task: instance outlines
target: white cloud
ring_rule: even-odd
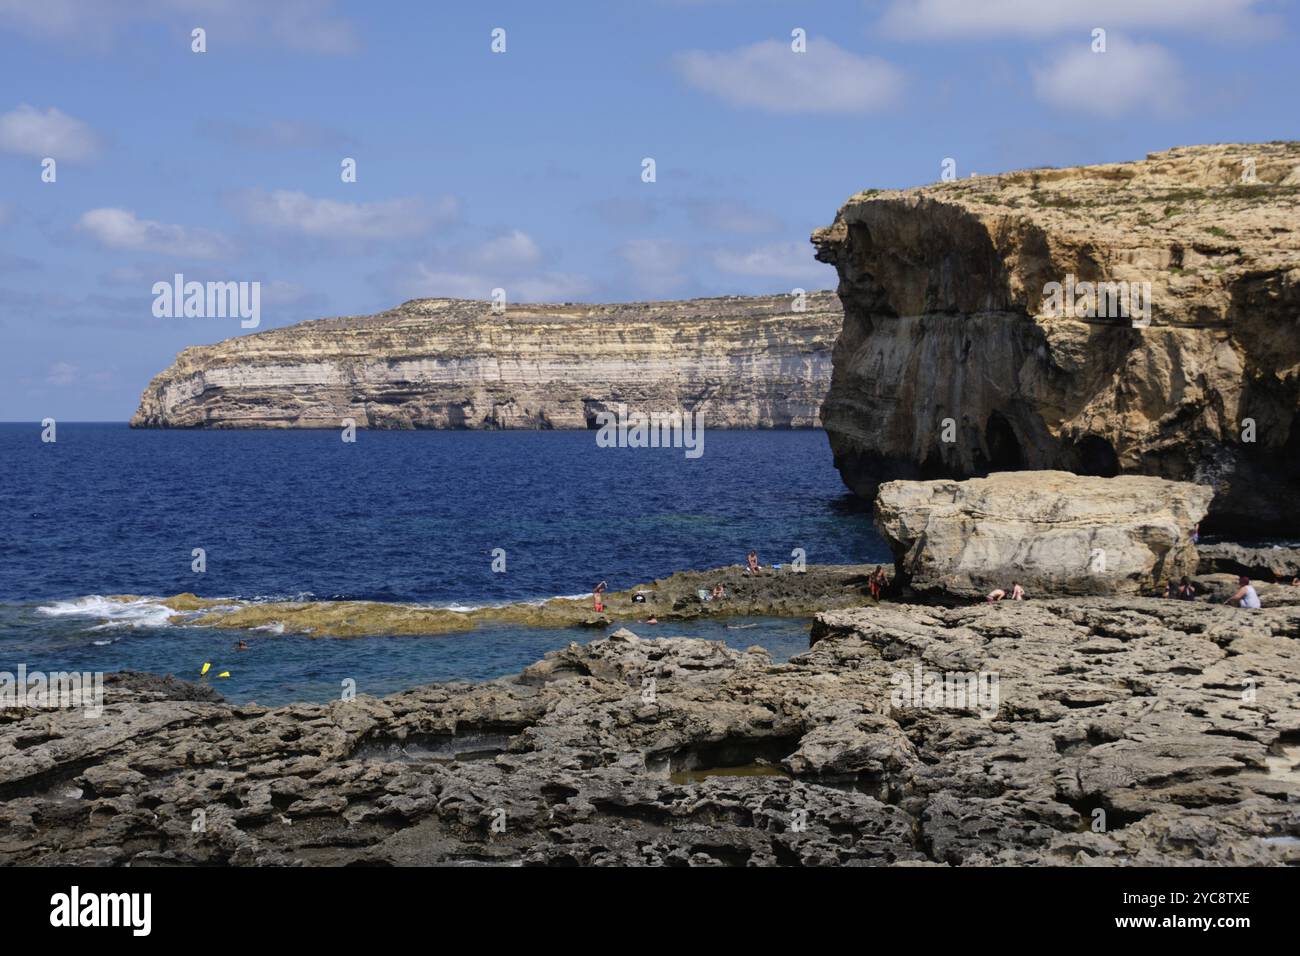
[[[1205,32],[1213,35],[1259,33],[1272,19],[1259,11],[1266,4],[1261,0],[979,0],[893,0],[881,19],[881,29],[894,36],[960,38],[979,35],[1004,34],[1023,36],[1049,36],[1077,30],[1086,40],[1092,28],[1127,30],[1138,29],[1162,29],[1191,32]]]
[[[541,251],[534,240],[527,234],[519,230],[515,230],[490,240],[472,250],[470,261],[479,266],[491,269],[510,268],[524,268],[536,265],[542,258]]]
[[[900,94],[904,83],[900,71],[882,58],[851,54],[826,39],[808,38],[806,53],[794,53],[788,42],[769,40],[728,52],[689,51],[677,55],[673,63],[679,74],[691,85],[712,94],[735,106],[752,107],[781,113],[860,112],[888,107]]]
[[[92,46],[105,51],[113,46],[118,32],[134,23],[160,23],[187,36],[191,28],[202,25],[208,32],[209,50],[220,49],[222,45],[269,45],[306,53],[330,55],[353,53],[361,43],[351,22],[335,14],[335,0],[111,0],[0,0],[0,24],[28,35],[61,41],[80,47]]]
[[[769,277],[774,280],[795,280],[834,284],[835,274],[833,267],[817,262],[814,258],[811,245],[805,243],[787,242],[766,245],[758,248],[740,251],[722,250],[715,253],[713,258],[714,264],[721,271],[742,275],[760,277]]]
[[[59,161],[82,162],[93,158],[100,149],[100,140],[87,124],[52,107],[43,112],[24,103],[12,111],[0,115],[0,150],[7,152],[39,158],[51,157]]]
[[[52,385],[62,387],[75,384],[79,376],[77,367],[67,362],[61,361],[52,364],[49,368],[45,377],[45,383]]]
[[[435,224],[453,220],[459,210],[454,197],[442,197],[432,204],[415,197],[374,202],[352,202],[313,197],[298,191],[279,190],[271,193],[256,191],[243,193],[236,198],[236,209],[246,221],[278,231],[324,239],[385,239],[409,237],[424,233]]]
[[[138,218],[133,211],[117,208],[99,208],[83,213],[77,224],[77,229],[89,235],[107,249],[154,253],[164,255],[204,259],[225,257],[231,253],[233,247],[224,236],[209,230],[170,224]]]
[[[401,267],[390,273],[385,283],[400,297],[447,297],[485,300],[491,297],[493,288],[505,289],[508,302],[548,302],[581,300],[592,292],[592,283],[584,276],[536,268],[548,257],[530,235],[520,230],[513,230],[471,247],[458,245],[447,251],[436,251],[425,260]]]
[[[1175,57],[1158,44],[1130,42],[1111,35],[1105,53],[1095,53],[1086,45],[1059,51],[1031,67],[1034,91],[1039,100],[1061,109],[1111,117],[1137,111],[1159,114],[1176,113],[1182,102],[1185,83],[1181,69]]]

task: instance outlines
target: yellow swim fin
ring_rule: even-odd
[[[230,672],[226,671],[216,675],[220,678],[230,678]]]
[[[210,662],[205,662],[202,666],[201,672],[201,676],[206,675],[209,670],[211,666]]]

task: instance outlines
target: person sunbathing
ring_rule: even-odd
[[[761,567],[758,562],[758,557],[756,551],[752,550],[747,554],[747,563],[745,573],[751,575],[759,575],[761,572]]]

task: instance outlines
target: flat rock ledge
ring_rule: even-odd
[[[1198,544],[1199,562],[1199,572],[1203,574],[1221,574],[1244,575],[1269,581],[1289,583],[1300,575],[1300,548],[1267,545],[1253,546],[1227,542]]]
[[[143,865],[501,864],[506,865],[1124,865],[1300,865],[1300,607],[1253,610],[1140,598],[1080,598],[947,608],[887,604],[819,615],[809,652],[777,665],[762,651],[685,638],[642,640],[628,630],[555,652],[517,676],[475,685],[431,685],[386,697],[274,708],[230,705],[205,688],[146,675],[112,675],[98,720],[72,711],[0,710],[0,859],[10,864]],[[898,696],[913,679],[933,688],[932,674],[997,677],[996,700]]]
[[[1088,477],[1057,471],[1016,471],[971,480],[897,481],[881,484],[875,504],[875,524],[892,549],[900,576],[917,594],[979,597],[998,587],[1010,592],[1015,581],[1032,596],[1149,593],[1169,580],[1196,573],[1199,560],[1191,532],[1206,514],[1214,491],[1207,486],[1143,476]]]
[[[204,598],[188,593],[148,600],[132,594],[113,596],[120,602],[151,600],[173,611],[173,624],[254,631],[261,628],[316,637],[352,637],[426,635],[474,630],[481,625],[510,624],[533,627],[609,627],[621,622],[634,625],[653,616],[662,621],[749,616],[789,616],[810,618],[820,611],[865,605],[871,601],[867,580],[875,565],[808,565],[800,572],[787,565],[751,576],[738,565],[702,571],[684,571],[605,595],[605,611],[595,613],[592,596],[488,605],[470,610],[455,610],[441,606],[365,601],[254,602],[222,598]],[[725,587],[724,598],[705,599],[717,584]]]

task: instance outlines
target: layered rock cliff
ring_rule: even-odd
[[[901,191],[870,190],[850,198],[831,226],[813,233],[818,258],[837,267],[846,322],[834,351],[832,383],[821,417],[845,483],[868,499],[885,479],[966,478],[1006,469],[1056,469],[1096,475],[1136,473],[1211,484],[1217,491],[1206,526],[1259,534],[1300,526],[1300,142],[1177,148],[1137,162],[977,177]],[[1069,288],[1091,282],[1115,283],[1128,310],[1094,296],[1072,297]]]
[[[808,294],[804,311],[795,311],[791,296],[737,297],[608,305],[514,305],[495,315],[488,303],[446,299],[415,300],[380,315],[319,320],[187,349],[150,383],[130,424],[137,427],[338,427],[345,417],[369,428],[588,428],[598,412],[626,403],[631,411],[697,411],[706,427],[817,427],[818,407],[830,383],[830,347],[841,326],[840,304],[832,292]]]

